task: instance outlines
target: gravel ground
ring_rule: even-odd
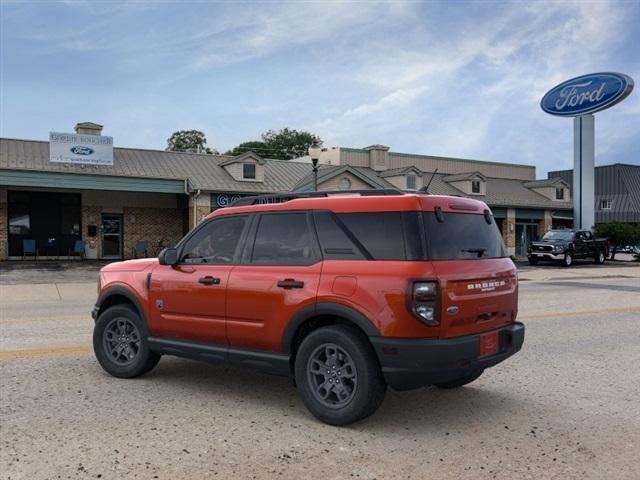
[[[640,400],[638,329],[640,322],[640,281],[639,277],[521,282],[520,318],[528,325],[525,346],[515,357],[489,371],[470,386],[449,392],[431,388],[408,392],[389,391],[383,406],[373,417],[345,429],[319,424],[304,408],[289,380],[240,369],[202,364],[166,356],[152,373],[137,380],[119,380],[104,374],[90,352],[91,321],[87,314],[96,294],[94,284],[57,286],[58,296],[16,285],[2,285],[0,364],[0,479],[83,478],[324,478],[328,479],[451,478],[545,478],[640,479]]]

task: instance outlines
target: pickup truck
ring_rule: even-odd
[[[528,263],[535,266],[540,261],[553,261],[560,262],[563,267],[570,267],[573,263],[574,259],[593,259],[596,264],[603,264],[608,254],[608,240],[604,239],[596,239],[590,231],[584,230],[551,230],[544,235],[541,240],[530,243],[527,250]]]

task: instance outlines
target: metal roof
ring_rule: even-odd
[[[0,169],[55,172],[69,174],[183,180],[188,180],[193,188],[211,191],[269,193],[290,191],[311,169],[310,164],[279,160],[269,160],[264,163],[265,173],[263,182],[236,181],[221,165],[234,157],[227,156],[130,148],[114,148],[114,166],[74,165],[49,162],[49,143],[45,141],[25,140],[0,138]]]
[[[443,177],[443,180],[447,182],[455,182],[467,180],[471,180],[477,178],[481,178],[482,180],[486,180],[486,176],[481,173],[482,172],[476,171],[468,172],[464,173],[447,175]]]
[[[572,203],[564,201],[554,201],[524,186],[527,182],[522,180],[484,177],[486,182],[486,195],[469,195],[468,197],[480,200],[492,206],[517,207],[533,207],[566,210],[572,210]],[[333,166],[324,165],[319,167],[318,182],[321,183],[347,171],[360,173],[360,178],[366,177],[372,188],[398,188],[380,177],[379,172],[367,167]],[[437,195],[468,196],[447,182],[452,175],[423,172],[423,177],[426,185],[433,174],[433,179],[429,187],[429,193]],[[308,174],[293,190],[297,191],[304,191],[312,184],[313,176]],[[471,174],[465,174],[465,178],[470,175],[474,176],[475,172]]]

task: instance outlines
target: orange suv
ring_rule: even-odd
[[[165,354],[212,362],[229,362],[292,377],[305,405],[318,419],[333,425],[345,425],[367,417],[381,405],[388,385],[398,391],[432,385],[443,388],[459,387],[477,379],[483,371],[519,351],[524,341],[524,326],[516,321],[518,285],[515,266],[505,253],[501,236],[489,208],[480,201],[455,197],[408,194],[392,191],[336,192],[249,197],[214,212],[174,247],[163,250],[158,258],[111,263],[100,271],[99,297],[92,313],[95,323],[93,342],[97,360],[109,374],[126,379],[149,372]]]

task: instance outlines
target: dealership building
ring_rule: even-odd
[[[102,136],[102,125],[87,122],[76,124],[75,134],[51,133],[49,141],[0,138],[0,259],[20,259],[35,248],[39,258],[66,258],[81,244],[85,258],[110,260],[157,254],[160,248],[176,242],[212,210],[225,207],[238,197],[260,194],[313,191],[314,183],[311,162],[307,157],[288,161],[266,159],[252,152],[234,156],[113,147],[113,138]],[[390,188],[413,192],[429,184],[429,193],[477,198],[491,207],[510,255],[524,256],[527,242],[553,227],[572,226],[572,206],[569,182],[560,176],[537,181],[535,166],[397,153],[382,145],[373,145],[363,149],[345,148],[324,149],[319,159],[318,190],[347,190]]]

